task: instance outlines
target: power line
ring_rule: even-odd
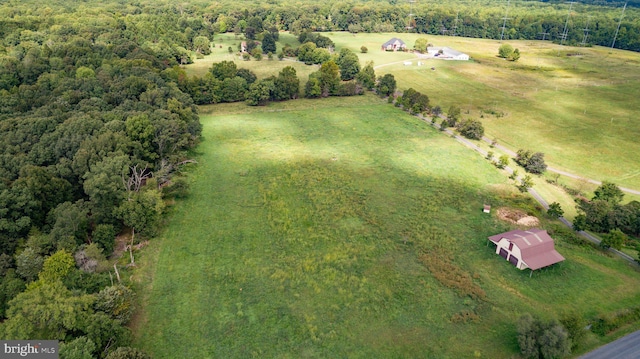
[[[626,1],[622,11],[616,31],[614,37],[611,48],[613,49],[616,41],[617,37],[621,24],[622,18],[623,20],[624,13],[626,9],[627,5],[628,2]]]

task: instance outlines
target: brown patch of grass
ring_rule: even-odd
[[[455,314],[451,317],[451,321],[454,323],[463,323],[474,322],[479,321],[480,317],[478,314],[471,310],[464,310],[460,312]]]
[[[439,282],[446,287],[454,290],[460,297],[468,296],[476,300],[486,300],[486,293],[479,285],[474,282],[470,274],[452,262],[448,255],[439,251],[430,251],[420,256],[419,259]]]
[[[506,207],[502,207],[497,210],[497,214],[500,219],[504,221],[529,227],[536,226],[540,224],[538,217],[528,215],[527,213],[519,209],[510,208]]]

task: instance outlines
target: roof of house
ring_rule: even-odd
[[[462,55],[466,55],[466,54],[451,48],[447,47],[429,47],[428,50],[429,53],[436,53],[440,51],[441,50],[444,55],[452,57],[456,57]]]
[[[385,47],[392,46],[393,44],[397,42],[401,45],[405,45],[404,41],[403,41],[400,39],[395,37],[386,42],[381,46]]]
[[[443,48],[443,52],[448,55],[454,57],[462,55],[466,55],[465,54],[454,49],[448,47],[444,47],[446,48]]]
[[[530,229],[525,231],[521,230],[514,230],[504,233],[488,237],[492,242],[497,243],[503,238],[517,246],[521,252],[521,258],[530,269],[534,270],[554,264],[566,259],[555,250],[553,240],[544,229]]]

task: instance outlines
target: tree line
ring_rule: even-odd
[[[27,4],[1,5],[0,93],[0,336],[4,339],[56,339],[62,341],[60,355],[77,358],[102,358],[147,357],[129,346],[131,334],[126,326],[134,310],[135,296],[130,288],[123,263],[110,261],[118,233],[129,233],[129,254],[132,265],[134,239],[152,236],[158,229],[167,197],[184,195],[185,182],[175,175],[188,158],[188,152],[199,140],[201,128],[193,99],[181,90],[165,70],[181,62],[181,55],[175,46],[147,42],[155,35],[150,33],[139,36],[127,29],[126,20],[114,14],[99,21],[102,12],[83,9],[88,15],[65,23],[72,12],[59,14],[39,7],[39,14],[27,13]]]

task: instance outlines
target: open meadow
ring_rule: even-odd
[[[626,51],[597,47],[562,47],[547,41],[507,41],[521,50],[522,56],[518,62],[509,62],[497,57],[498,49],[502,42],[492,40],[428,35],[429,42],[436,46],[448,46],[471,55],[472,61],[419,60],[425,65],[417,66],[418,58],[412,53],[380,51],[380,44],[392,37],[401,37],[411,48],[420,34],[354,34],[337,32],[326,33],[336,44],[336,50],[346,47],[357,53],[362,64],[373,60],[378,75],[392,73],[397,80],[399,91],[411,87],[428,95],[432,104],[441,106],[445,112],[451,104],[462,108],[463,118],[474,118],[482,121],[487,135],[515,151],[521,148],[544,152],[548,164],[584,177],[600,180],[608,180],[625,187],[640,189],[640,141],[640,103],[637,99],[640,92],[640,54]],[[236,48],[242,39],[231,34],[216,35],[212,54],[184,68],[192,75],[203,75],[214,61],[234,60],[239,68],[249,68],[260,77],[272,75],[285,66],[294,66],[303,84],[311,72],[318,68],[287,60],[242,61],[235,54]],[[299,44],[292,34],[282,33],[278,45],[279,50],[286,42],[294,47]],[[360,53],[361,45],[368,48],[368,53]],[[412,61],[412,66],[404,66],[403,61]],[[234,54],[228,54],[228,46],[233,47]]]
[[[417,58],[412,54],[395,54],[380,51],[380,44],[394,36],[401,38],[412,48],[418,34],[361,34],[333,33],[328,35],[336,44],[337,50],[345,46],[358,53],[362,45],[369,47],[368,54],[359,54],[362,62],[375,61],[377,74],[391,73],[396,77],[400,91],[411,87],[428,95],[433,105],[440,105],[445,111],[451,104],[462,108],[463,118],[482,119],[487,135],[513,150],[523,148],[544,152],[549,165],[589,178],[612,181],[622,186],[640,189],[640,141],[640,100],[640,54],[632,52],[599,47],[576,47],[562,46],[546,41],[503,41],[521,50],[522,57],[516,62],[509,62],[497,57],[500,41],[457,37],[427,35],[429,42],[436,46],[447,46],[469,54],[472,61],[421,60],[425,65],[417,67]],[[413,59],[413,66],[405,66],[398,60]]]
[[[253,109],[242,104],[216,105],[201,108],[204,138],[195,155],[198,162],[189,175],[190,195],[172,207],[167,226],[138,259],[140,269],[134,274],[145,306],[134,320],[135,343],[156,358],[340,358],[470,358],[510,358],[518,355],[515,322],[525,312],[549,318],[574,310],[586,319],[636,305],[640,299],[640,275],[626,263],[591,248],[574,245],[543,217],[531,200],[516,193],[505,177],[485,160],[417,118],[408,115],[372,95],[356,97],[290,101]],[[501,259],[487,243],[486,237],[514,227],[482,212],[483,203],[523,208],[543,220],[542,226],[556,233],[557,249],[568,260],[548,269],[535,272],[532,277]],[[581,352],[610,340],[590,334]],[[627,327],[613,336],[635,328]]]

